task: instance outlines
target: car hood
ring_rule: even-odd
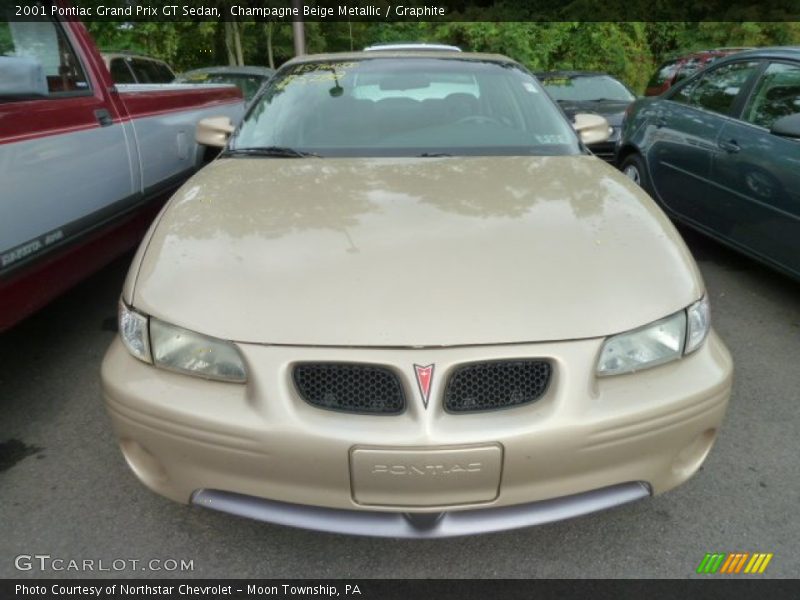
[[[144,312],[186,328],[222,338],[257,343],[352,346],[438,346],[543,341],[597,337],[637,327],[677,311],[700,297],[703,287],[692,257],[668,219],[640,189],[611,167],[591,156],[513,157],[323,159],[230,158],[217,160],[187,182],[170,201],[147,243],[138,271],[132,268],[133,305]]]

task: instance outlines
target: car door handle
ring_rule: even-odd
[[[735,140],[731,140],[727,141],[722,141],[718,143],[718,147],[723,150],[730,153],[735,153],[740,152],[741,148]]]
[[[107,109],[98,109],[93,112],[96,118],[101,127],[105,127],[109,126],[113,124],[113,120],[110,113]]]
[[[658,116],[655,121],[655,124],[658,129],[667,125],[667,121],[664,117],[660,116]]]

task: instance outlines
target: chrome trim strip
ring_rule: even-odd
[[[629,482],[569,496],[506,507],[449,511],[427,520],[416,520],[407,513],[349,510],[291,504],[218,490],[200,489],[193,493],[190,503],[206,508],[266,522],[333,533],[377,537],[412,538],[442,538],[507,530],[543,524],[579,516],[625,504],[651,495],[650,485],[643,482]]]

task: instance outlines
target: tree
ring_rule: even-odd
[[[368,45],[381,42],[416,41],[439,42],[459,45],[466,50],[507,54],[534,71],[562,68],[603,70],[620,78],[640,92],[655,68],[667,57],[693,50],[723,46],[787,45],[800,43],[800,24],[795,22],[609,22],[548,22],[507,20],[513,18],[536,19],[531,7],[499,3],[487,8],[471,8],[461,16],[475,21],[417,22],[354,21],[350,22],[305,22],[308,52],[329,52],[359,50]],[[165,60],[178,70],[218,64],[278,66],[293,56],[291,23],[287,21],[257,20],[234,20],[224,8],[228,0],[217,0],[225,19],[219,22],[88,22],[88,26],[101,48],[109,50],[127,50],[151,55]]]

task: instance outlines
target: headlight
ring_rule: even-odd
[[[152,344],[153,363],[158,367],[191,375],[233,382],[246,382],[246,373],[243,360],[235,345],[229,342],[206,336],[162,322],[151,317],[150,324],[150,332]]]
[[[705,297],[684,310],[641,328],[608,338],[603,345],[596,370],[599,376],[613,375],[635,371],[660,365],[679,358],[698,349],[706,337],[710,329],[710,316],[708,299]]]
[[[603,346],[597,368],[598,375],[613,375],[637,370],[662,364],[680,357],[683,351],[686,328],[686,313],[682,311],[670,317],[666,318],[640,329],[608,338]]]
[[[182,373],[211,379],[234,382],[245,382],[247,378],[244,362],[237,348],[233,343],[196,333],[141,314],[120,302],[119,309],[119,330],[123,343],[133,356],[145,362],[153,364],[157,367]]]
[[[120,336],[124,344],[130,353],[135,357],[145,362],[152,363],[149,340],[147,317],[129,308],[120,299],[118,314]]]

